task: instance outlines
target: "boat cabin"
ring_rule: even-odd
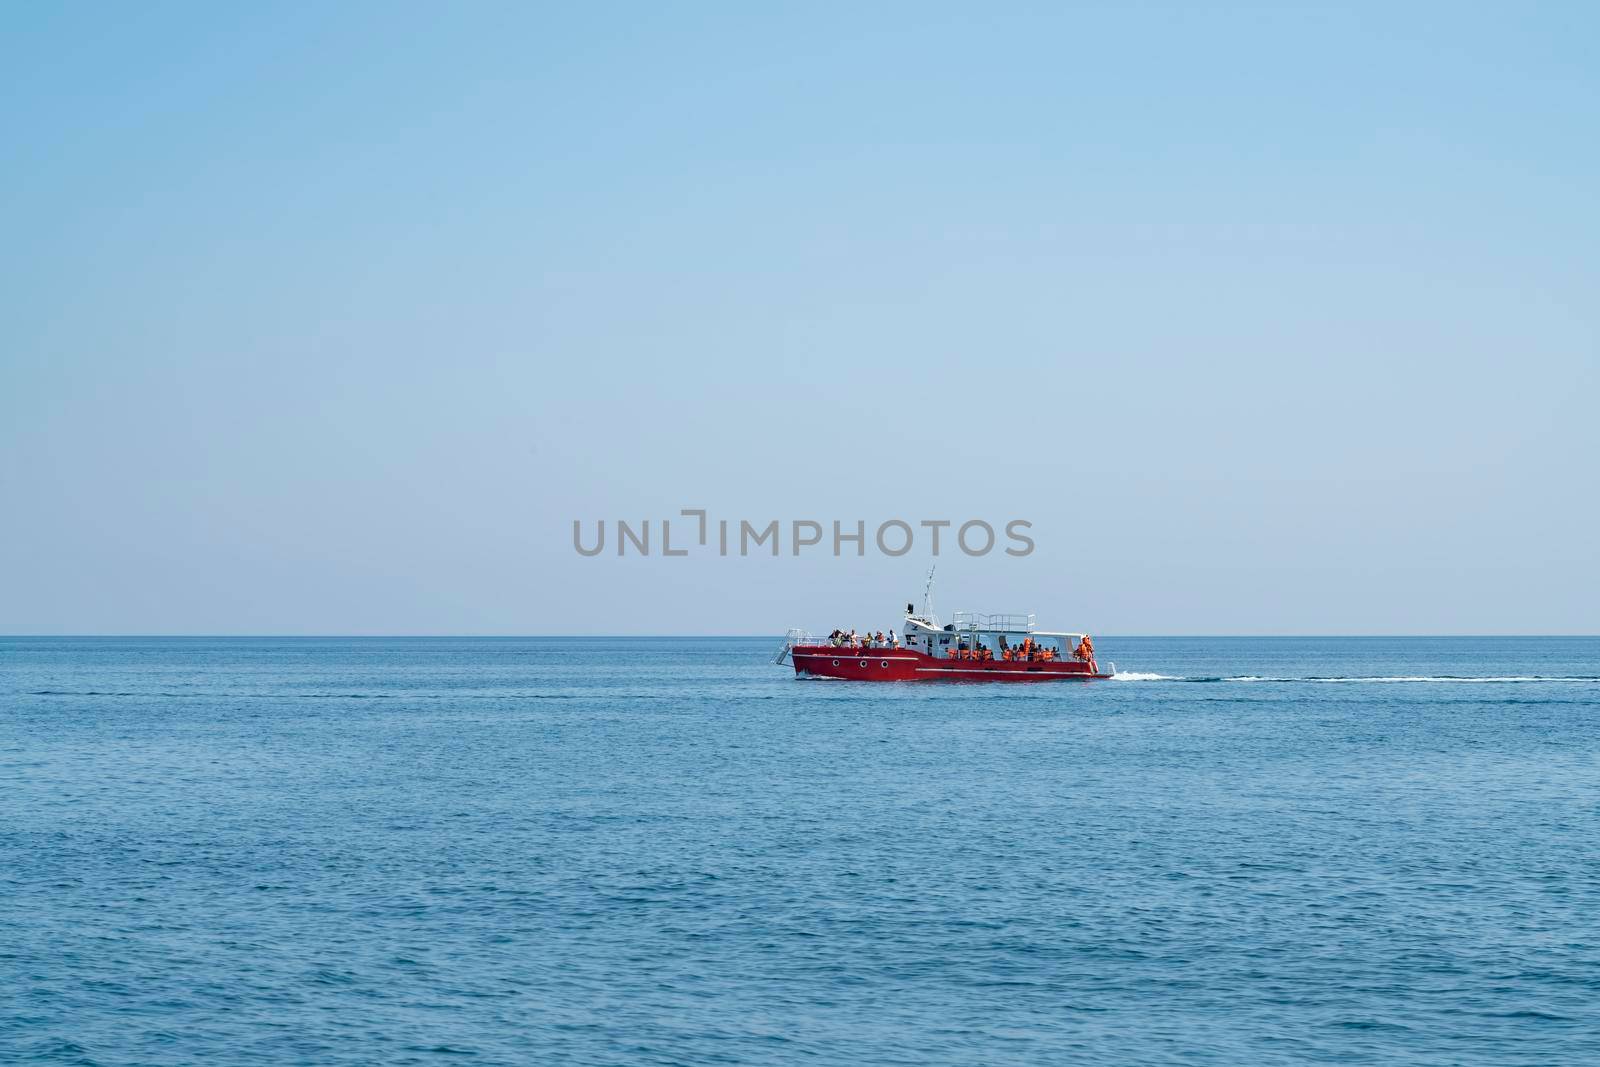
[[[1034,614],[990,614],[956,611],[950,623],[941,625],[936,615],[914,613],[914,605],[908,604],[903,626],[903,647],[938,658],[979,658],[999,660],[1022,659],[1066,660],[1072,658],[1084,639],[1084,634],[1037,630]]]

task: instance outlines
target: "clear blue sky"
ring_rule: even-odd
[[[1597,356],[1600,340],[1600,8],[1593,4],[1252,6],[878,5],[10,5],[0,13],[0,628],[10,632],[296,633],[781,632],[785,626],[884,625],[920,590],[926,552],[897,559],[580,559],[571,547],[571,520],[660,518],[694,506],[734,519],[1028,518],[1039,549],[1028,559],[941,557],[941,608],[1036,611],[1048,623],[1106,633],[1600,632]]]

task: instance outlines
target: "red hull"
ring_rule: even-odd
[[[932,657],[914,650],[887,648],[857,649],[801,645],[791,648],[790,655],[797,675],[864,681],[943,681],[1024,682],[1104,679],[1110,676],[1098,673],[1093,663],[1073,660],[1027,661],[981,661]]]

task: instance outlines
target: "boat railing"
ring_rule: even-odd
[[[952,619],[952,623],[957,631],[967,630],[1029,633],[1035,629],[1035,615],[1031,613],[1002,613],[994,614],[971,612],[956,612]]]
[[[809,631],[799,628],[790,628],[786,633],[783,644],[772,661],[776,664],[782,664],[789,656],[792,648],[813,644],[814,640]]]
[[[837,645],[826,635],[814,635],[803,629],[792,628],[786,634],[784,640],[784,648],[801,647],[850,647],[849,641],[843,641]],[[862,647],[876,647],[864,643]]]

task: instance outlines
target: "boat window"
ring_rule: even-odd
[[[879,662],[881,668],[886,668],[890,665],[887,660],[883,660]]]

